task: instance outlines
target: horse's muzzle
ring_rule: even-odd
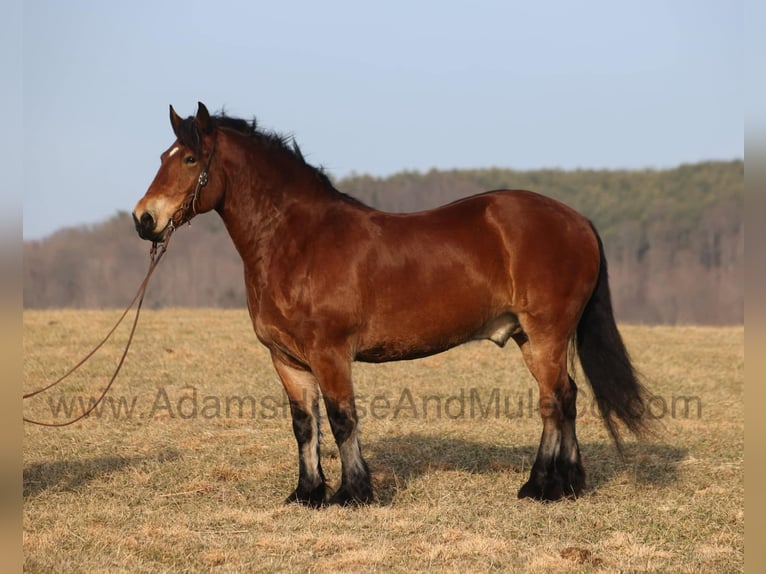
[[[156,240],[156,234],[154,230],[156,223],[151,213],[147,212],[143,213],[139,219],[134,211],[132,215],[137,232],[142,239],[149,240]]]

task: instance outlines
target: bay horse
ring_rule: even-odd
[[[591,222],[566,205],[527,190],[502,190],[479,194],[433,210],[404,214],[382,213],[336,190],[322,170],[309,166],[296,144],[277,134],[258,129],[256,122],[210,113],[201,102],[195,116],[182,119],[170,106],[170,120],[176,139],[161,156],[160,170],[132,213],[138,234],[144,239],[162,243],[171,231],[201,212],[217,211],[243,261],[248,311],[257,337],[267,348],[288,397],[299,458],[298,485],[286,500],[316,507],[326,504],[364,504],[374,500],[369,469],[362,455],[351,373],[351,361],[378,362],[412,359],[435,354],[471,340],[489,339],[501,347],[513,338],[538,386],[543,433],[529,479],[518,491],[518,497],[548,500],[580,496],[586,484],[575,428],[577,387],[568,370],[568,355],[576,351],[611,436],[620,447],[618,420],[637,435],[646,429],[646,391],[636,375],[613,316],[603,243]],[[342,473],[340,487],[326,500],[326,482],[320,460],[320,395],[341,457]]]

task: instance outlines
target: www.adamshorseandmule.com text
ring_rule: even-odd
[[[530,388],[525,392],[510,394],[499,389],[462,388],[450,394],[421,394],[406,387],[397,391],[355,397],[359,419],[369,418],[379,420],[415,419],[430,420],[448,419],[459,420],[481,420],[491,418],[513,419],[539,417],[542,409],[553,408],[540,403],[534,390]],[[219,395],[203,392],[195,386],[172,387],[158,387],[153,395],[107,396],[93,411],[90,416],[101,418],[151,420],[157,418],[199,419],[262,419],[291,418],[289,403],[285,394],[245,395]],[[651,396],[644,407],[650,419],[703,419],[703,399],[695,395]],[[52,418],[61,419],[74,417],[91,407],[97,400],[96,396],[62,394],[46,398]],[[578,400],[578,418],[600,417],[595,398],[581,390]]]

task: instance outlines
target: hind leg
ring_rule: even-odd
[[[562,410],[563,418],[561,444],[557,469],[562,479],[564,496],[580,497],[585,487],[586,477],[576,433],[576,421],[577,411],[576,407],[577,387],[571,377],[567,375],[570,390],[562,400]]]
[[[577,388],[566,370],[567,339],[549,340],[541,337],[531,342],[525,335],[514,337],[521,348],[526,364],[538,383],[540,392],[540,411],[543,424],[543,430],[537,455],[529,479],[518,492],[519,498],[533,498],[543,500],[557,500],[566,496],[580,496],[585,484],[585,476],[575,430]]]

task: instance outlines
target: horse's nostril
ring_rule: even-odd
[[[140,224],[142,228],[146,231],[152,231],[154,228],[154,221],[152,215],[148,212],[144,212],[140,218]]]
[[[140,218],[133,212],[133,219],[136,230],[141,238],[148,239],[152,237],[154,232],[155,222],[153,217],[148,211],[141,214]]]

